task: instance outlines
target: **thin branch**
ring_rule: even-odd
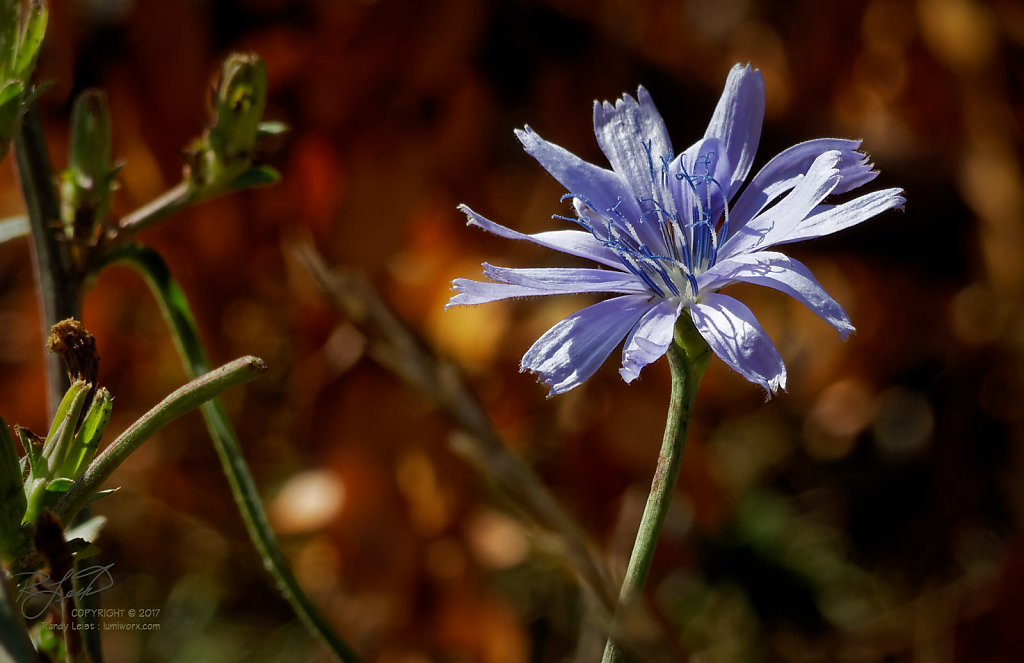
[[[191,381],[173,392],[157,405],[136,421],[108,446],[90,465],[54,508],[55,513],[68,523],[89,500],[120,464],[146,440],[159,430],[178,417],[210,400],[228,388],[248,382],[258,377],[266,370],[266,365],[259,358],[248,356],[237,359]]]
[[[196,188],[189,181],[182,181],[155,199],[121,218],[118,223],[110,238],[122,242],[131,238],[139,232],[177,213],[198,201],[200,197]]]

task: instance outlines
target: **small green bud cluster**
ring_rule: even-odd
[[[113,397],[104,387],[94,392],[92,384],[76,379],[67,390],[45,440],[24,428],[15,425],[14,430],[26,454],[19,461],[14,443],[5,423],[0,419],[0,527],[0,553],[5,559],[16,555],[33,529],[42,511],[54,505],[91,463],[111,413]]]
[[[262,117],[266,103],[268,87],[266,65],[256,54],[232,53],[223,63],[213,102],[213,117],[205,132],[187,148],[185,176],[192,186],[206,195],[214,195],[231,190],[274,183],[279,179],[279,173],[267,166],[252,166],[261,142],[286,131],[286,126],[277,122],[263,122]]]

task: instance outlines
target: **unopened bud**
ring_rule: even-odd
[[[109,213],[112,192],[120,166],[111,164],[111,122],[105,95],[99,90],[87,90],[78,96],[74,104],[71,133],[71,144],[68,169],[61,173],[60,191],[61,197],[61,218],[68,238],[90,243],[98,237],[100,228],[106,220]]]
[[[258,130],[266,103],[268,83],[265,63],[257,55],[235,53],[228,56],[222,67],[221,78],[214,102],[214,117],[209,133],[210,146],[221,162],[227,164],[240,160],[250,160],[255,148]]]

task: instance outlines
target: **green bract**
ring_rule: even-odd
[[[88,404],[93,385],[83,381],[74,381],[68,389],[54,419],[46,439],[40,444],[37,438],[24,429],[16,428],[25,449],[28,460],[28,474],[24,482],[27,503],[22,520],[24,524],[33,525],[43,508],[52,506],[85,470],[94,457],[112,408],[112,397],[106,389],[97,390]]]

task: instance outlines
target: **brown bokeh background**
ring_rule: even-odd
[[[871,187],[904,186],[908,207],[832,237],[791,247],[845,307],[859,331],[845,343],[801,305],[773,291],[735,287],[774,338],[789,367],[789,391],[772,400],[716,360],[705,378],[676,498],[647,588],[652,630],[666,635],[666,657],[707,661],[1010,661],[1020,656],[1024,613],[1024,457],[1022,453],[1024,238],[1021,119],[1024,108],[1024,6],[1011,0],[869,0],[849,3],[668,0],[435,0],[247,0],[179,2],[55,1],[38,77],[54,83],[39,100],[56,169],[66,164],[68,115],[76,92],[98,85],[110,95],[116,157],[125,161],[114,214],[137,208],[179,180],[182,147],[202,130],[212,77],[230,50],[257,51],[267,62],[271,87],[267,115],[293,129],[270,160],[285,176],[279,185],[201,204],[142,235],[160,250],[188,294],[214,362],[255,353],[271,366],[264,378],[225,397],[275,526],[303,584],[336,627],[369,662],[519,662],[585,659],[599,641],[570,571],[448,447],[455,428],[429,401],[365,356],[361,333],[340,316],[285,247],[296,237],[309,237],[332,263],[361,270],[427,343],[460,363],[507,444],[529,463],[621,571],[656,458],[668,392],[664,361],[627,386],[611,362],[581,388],[553,399],[516,362],[537,335],[587,300],[564,297],[443,312],[452,277],[478,275],[481,261],[516,266],[565,265],[567,258],[466,229],[459,202],[521,231],[557,228],[561,188],[520,148],[511,131],[525,124],[590,161],[604,163],[592,134],[590,103],[648,87],[679,150],[702,135],[731,64],[749,61],[765,75],[768,108],[756,167],[794,142],[821,136],[860,137],[882,174]],[[325,660],[270,586],[248,541],[199,416],[190,414],[149,442],[114,476],[122,491],[95,506],[110,519],[100,543],[117,585],[101,597],[106,607],[160,608],[158,632],[106,632],[108,661]],[[86,298],[84,316],[101,353],[100,380],[115,397],[114,434],[186,379],[155,303],[136,274],[115,267],[101,275]],[[40,333],[27,242],[0,244],[0,415],[37,431],[46,428]],[[0,216],[21,213],[17,181],[9,161],[0,172]]]

